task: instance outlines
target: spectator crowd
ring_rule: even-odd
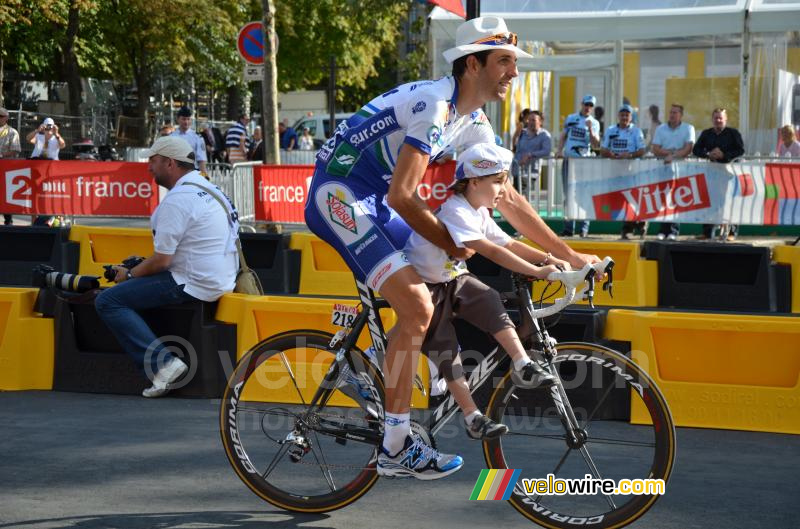
[[[683,121],[684,106],[674,102],[670,107],[667,123],[659,121],[659,109],[657,105],[649,106],[650,124],[646,133],[636,125],[637,113],[626,98],[618,111],[616,124],[605,127],[602,120],[605,115],[604,108],[596,106],[596,97],[587,94],[581,101],[580,110],[566,117],[555,150],[555,156],[562,159],[562,185],[566,192],[570,158],[595,156],[612,159],[636,159],[651,155],[669,164],[691,156],[715,163],[729,163],[742,157],[745,152],[743,138],[738,130],[727,125],[728,117],[726,108],[714,108],[711,113],[711,126],[696,136],[694,126]],[[517,128],[512,136],[511,145],[514,155],[512,170],[515,186],[524,192],[529,185],[534,186],[539,178],[541,159],[551,157],[552,142],[550,133],[541,127],[545,118],[539,110],[525,109],[520,113]],[[784,125],[779,131],[780,138],[775,150],[775,156],[782,158],[800,158],[800,144],[797,131],[793,125]],[[727,240],[735,240],[739,226],[705,224],[698,239],[709,239],[717,234]],[[590,223],[587,219],[565,219],[562,236],[588,236]],[[629,239],[636,235],[644,236],[647,227],[645,222],[626,222],[622,226],[621,239]],[[662,223],[656,236],[660,240],[676,240],[680,231],[679,223]]]

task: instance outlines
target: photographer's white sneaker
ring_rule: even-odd
[[[156,374],[154,378],[152,387],[144,389],[142,393],[143,397],[151,398],[160,397],[169,392],[169,385],[173,383],[188,371],[188,366],[182,361],[176,357],[172,357]]]

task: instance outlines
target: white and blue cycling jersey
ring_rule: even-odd
[[[591,138],[589,127],[587,123],[591,126],[592,135],[599,137],[600,126],[598,121],[593,116],[584,116],[579,113],[575,113],[569,115],[565,120],[563,128],[566,136],[563,148],[563,155],[566,157],[582,157],[589,156],[590,152]]]
[[[474,144],[494,141],[494,131],[481,109],[464,116],[457,113],[458,87],[454,78],[446,77],[435,81],[421,81],[404,84],[373,99],[337,128],[333,137],[328,140],[319,151],[305,209],[305,217],[309,229],[336,248],[360,280],[366,281],[369,287],[378,290],[386,278],[409,263],[402,250],[411,231],[405,221],[386,205],[385,195],[388,191],[401,147],[406,144],[429,155],[429,163],[451,150],[465,148]]]
[[[637,126],[631,124],[625,128],[621,128],[617,125],[609,127],[605,133],[601,146],[615,154],[632,153],[645,148],[645,143],[643,133]]]

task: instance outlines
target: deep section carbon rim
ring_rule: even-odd
[[[509,434],[484,443],[484,454],[489,468],[520,469],[519,479],[509,500],[516,510],[536,523],[549,528],[593,527],[598,528],[622,527],[637,519],[655,503],[659,495],[628,495],[585,490],[589,494],[542,494],[525,490],[522,479],[547,479],[551,473],[554,480],[579,480],[589,476],[594,479],[611,480],[657,478],[667,481],[672,471],[675,454],[675,433],[672,418],[664,397],[644,371],[623,354],[597,345],[585,343],[558,344],[553,365],[558,369],[564,390],[579,425],[576,436],[568,436],[559,412],[563,398],[552,389],[543,388],[525,389],[514,386],[508,374],[503,378],[491,398],[488,413],[491,418],[508,426]]]
[[[281,334],[258,344],[239,361],[223,396],[220,413],[220,430],[227,457],[238,475],[253,492],[270,503],[284,509],[301,512],[325,512],[343,507],[356,500],[373,486],[378,477],[375,468],[383,411],[384,386],[375,369],[360,351],[352,351],[359,369],[340,374],[324,404],[312,408],[309,404],[335,360],[335,353],[327,348],[333,335],[315,331],[295,331]]]

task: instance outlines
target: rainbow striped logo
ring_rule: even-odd
[[[472,500],[507,500],[509,499],[521,472],[519,469],[484,469],[481,472],[469,499]]]

